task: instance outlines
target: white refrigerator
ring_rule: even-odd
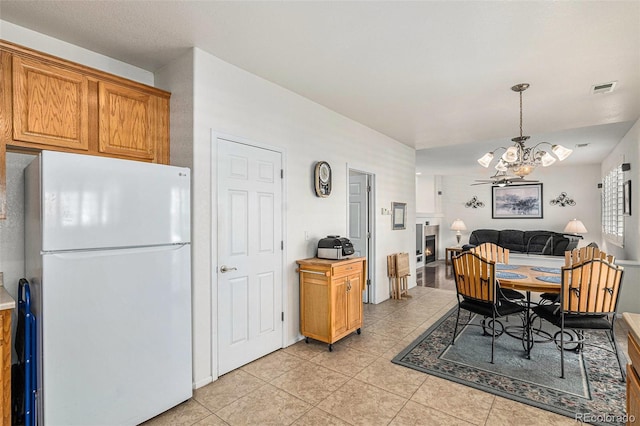
[[[33,310],[36,317],[38,338],[36,416],[40,425],[131,425],[140,423],[192,397],[190,226],[190,170],[185,168],[84,155],[44,151],[25,170],[25,235],[26,275],[31,284]]]

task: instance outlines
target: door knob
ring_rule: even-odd
[[[219,270],[220,270],[221,273],[224,273],[236,270],[238,269],[235,267],[230,267],[229,269],[226,265],[222,265],[224,266],[221,266]]]

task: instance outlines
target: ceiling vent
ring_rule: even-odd
[[[613,91],[617,83],[617,81],[613,81],[615,82],[611,82],[599,84],[592,86],[591,90],[592,94],[600,94],[609,93]]]

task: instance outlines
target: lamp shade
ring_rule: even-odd
[[[556,162],[556,160],[552,155],[547,152],[545,152],[543,156],[541,158],[541,163],[543,167],[547,167]]]
[[[462,231],[467,230],[467,228],[463,221],[461,219],[458,219],[454,220],[450,228],[451,230],[458,231]]]
[[[508,169],[506,163],[502,159],[496,164],[495,169],[499,171],[504,172],[508,171]]]
[[[559,145],[553,145],[552,148],[552,152],[557,156],[560,161],[562,161],[568,157],[573,151],[573,150],[563,147],[565,146]]]
[[[485,154],[481,158],[477,160],[479,164],[486,168],[488,167],[490,163],[494,156],[492,152],[489,152]]]
[[[510,146],[505,152],[502,156],[502,158],[505,162],[510,163],[515,162],[518,158],[518,148],[515,146]]]
[[[588,232],[586,228],[583,223],[579,220],[578,219],[574,219],[570,221],[569,221],[564,230],[565,233],[579,234],[583,234]]]

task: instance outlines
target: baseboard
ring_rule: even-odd
[[[204,378],[193,383],[193,389],[197,389],[207,385],[208,384],[213,382],[213,378],[212,376],[208,376]]]

